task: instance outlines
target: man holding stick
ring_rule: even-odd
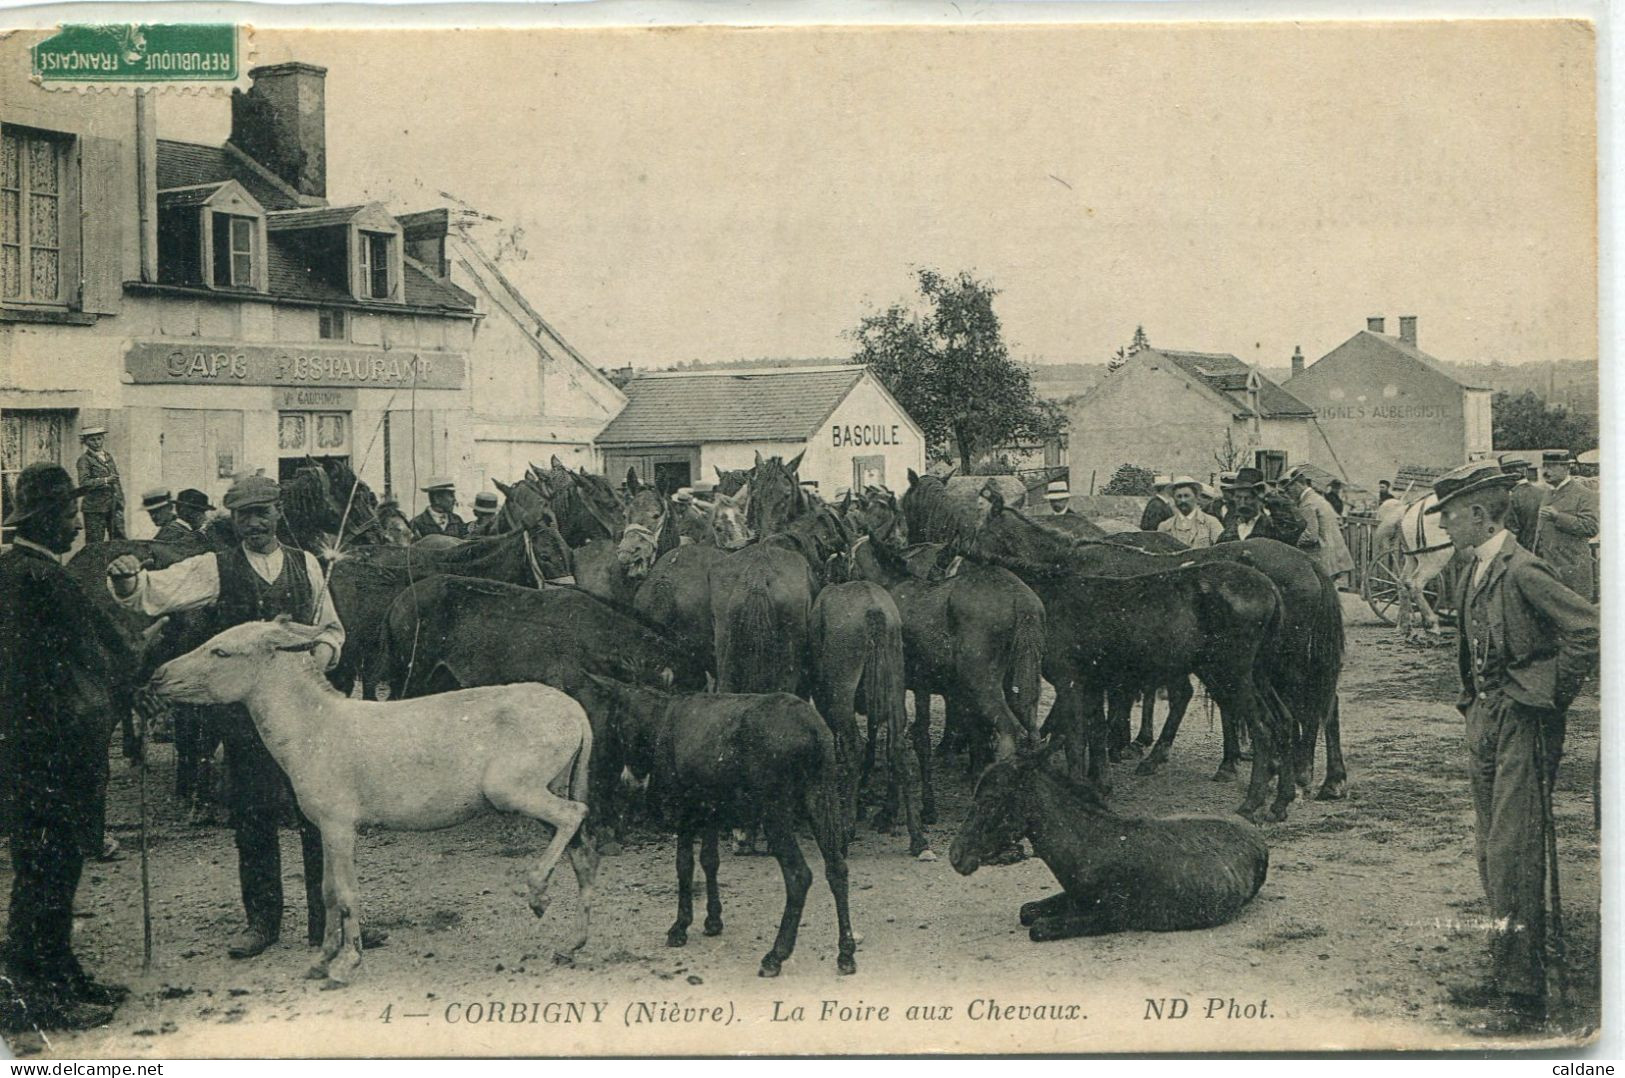
[[[1491,1007],[1490,1017],[1470,1030],[1487,1035],[1538,1033],[1547,1018],[1547,884],[1553,897],[1550,927],[1554,957],[1562,961],[1562,934],[1551,796],[1564,741],[1566,710],[1595,666],[1599,647],[1598,610],[1566,587],[1548,565],[1521,547],[1506,528],[1515,476],[1505,475],[1493,460],[1465,465],[1434,483],[1443,527],[1458,550],[1474,558],[1472,571],[1463,573],[1456,604],[1459,613],[1458,656],[1462,693],[1457,705],[1465,717],[1476,828],[1477,860],[1492,919],[1490,983],[1457,987],[1451,994],[1456,1003]]]

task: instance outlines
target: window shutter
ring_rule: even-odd
[[[79,143],[80,274],[83,289],[81,306],[87,313],[118,314],[122,297],[125,216],[135,210],[134,201],[127,196],[136,191],[133,174],[125,166],[119,141],[81,135]]]

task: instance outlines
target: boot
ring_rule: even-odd
[[[265,928],[251,925],[228,943],[227,953],[231,959],[246,959],[256,957],[278,941],[278,933]]]

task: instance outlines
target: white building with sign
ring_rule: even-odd
[[[673,488],[716,479],[716,470],[748,469],[758,453],[790,459],[804,453],[798,474],[816,483],[819,494],[832,498],[841,488],[881,485],[900,492],[907,488],[907,469],[924,470],[925,440],[921,429],[866,366],[838,366],[653,373],[636,377],[625,388],[628,404],[598,438],[607,475],[618,481],[631,466],[645,482],[664,482]]]
[[[22,70],[0,70],[0,210],[4,215],[0,265],[0,447],[8,503],[13,475],[35,460],[76,461],[80,425],[103,424],[123,477],[129,534],[151,534],[139,507],[139,491],[156,486],[202,488],[217,504],[234,473],[251,469],[284,476],[307,456],[346,459],[379,494],[394,494],[415,513],[420,480],[449,473],[470,492],[479,482],[469,358],[480,316],[475,297],[409,253],[402,224],[379,204],[328,205],[325,168],[324,68],[290,62],[254,70],[252,89],[232,98],[232,137],[221,146],[157,138],[155,104],[163,95],[54,93],[31,84]]]

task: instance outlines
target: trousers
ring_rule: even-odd
[[[1466,712],[1471,785],[1476,821],[1476,857],[1493,924],[1490,946],[1493,976],[1500,991],[1510,994],[1544,997],[1546,993],[1545,955],[1545,887],[1546,853],[1539,767],[1544,769],[1545,789],[1551,791],[1562,752],[1566,718],[1562,711],[1529,707],[1494,690],[1477,696]],[[1545,759],[1537,763],[1537,728],[1544,737]]]
[[[13,975],[60,983],[74,976],[79,968],[71,947],[74,898],[82,873],[84,854],[74,830],[51,821],[24,819],[10,836],[10,857],[14,875],[10,895],[8,932],[3,951],[4,962]]]
[[[114,539],[126,539],[122,513],[116,511],[96,512],[86,511],[82,513],[84,524],[84,538],[86,545]]]
[[[290,804],[298,812],[290,781],[262,741],[248,713],[240,704],[218,711],[228,774],[228,807],[238,853],[240,885],[248,926],[274,938],[279,938],[284,909],[279,825]],[[323,869],[320,830],[300,811],[297,816],[303,863],[309,937],[320,940],[325,923],[322,889]]]

